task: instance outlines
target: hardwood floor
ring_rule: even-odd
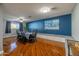
[[[33,43],[28,43],[24,44],[20,42],[17,41],[16,37],[10,37],[12,38],[8,38],[4,39],[4,43],[3,47],[4,51],[4,56],[65,56],[65,52],[64,43],[61,42],[51,41],[45,39],[39,38],[37,38],[37,41]]]

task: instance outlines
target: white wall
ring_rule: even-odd
[[[3,50],[3,15],[2,10],[2,6],[0,4],[0,55]]]
[[[14,29],[10,31],[12,32],[7,34],[5,33],[6,25],[6,21],[9,19],[13,19],[11,18],[8,17],[8,19],[5,15],[3,22],[4,26],[3,24],[3,36],[4,38],[9,37],[16,36],[16,30]]]
[[[72,37],[70,36],[59,35],[47,34],[38,33],[37,36],[37,37],[42,38],[49,40],[57,41],[61,42],[65,42],[66,39],[70,39],[71,41]]]
[[[79,4],[77,4],[74,9],[72,15],[72,35],[75,40],[79,40]]]
[[[4,29],[3,27],[4,32],[3,30],[3,36],[4,38],[9,37],[16,36],[16,30],[14,29],[10,31],[12,32],[7,34],[6,32],[5,34],[6,24],[7,19],[5,20],[4,18],[3,22],[4,26],[3,24]]]

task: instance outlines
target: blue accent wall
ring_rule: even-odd
[[[28,24],[28,28],[30,32],[34,31],[35,30],[40,33],[54,34],[61,35],[71,36],[71,14],[66,14],[68,15],[65,15],[54,17],[44,19],[33,21],[26,24]],[[47,20],[53,20],[54,19],[59,19],[59,30],[45,30],[44,27],[44,21]]]

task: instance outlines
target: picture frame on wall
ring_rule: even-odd
[[[54,19],[52,20],[47,20],[44,22],[45,28],[45,30],[59,30],[59,19]]]

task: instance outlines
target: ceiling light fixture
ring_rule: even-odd
[[[20,19],[20,22],[23,22],[23,19]]]
[[[44,7],[40,9],[40,12],[45,13],[52,11],[50,10],[52,9],[48,7]]]
[[[22,22],[26,19],[24,17],[20,17],[18,18],[20,22]]]

